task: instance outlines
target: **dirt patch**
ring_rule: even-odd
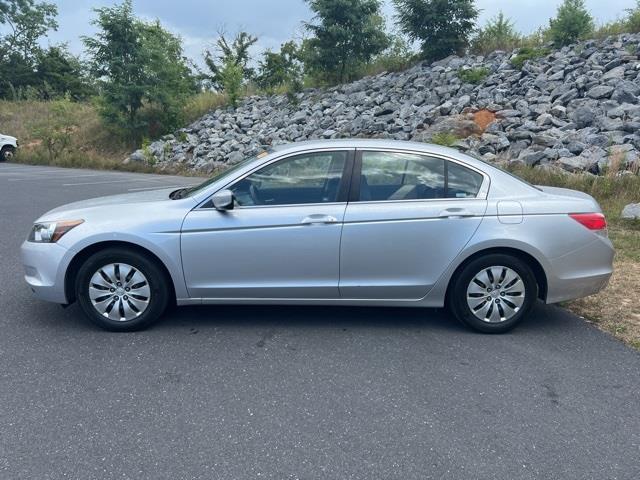
[[[495,113],[491,111],[484,109],[474,113],[474,121],[480,128],[483,132],[489,125],[495,121],[497,117]]]
[[[615,262],[614,266],[615,270],[608,287],[603,291],[596,295],[568,303],[567,307],[572,311],[592,322],[600,328],[611,333],[636,349],[640,349],[640,302],[638,298],[638,285],[640,285],[640,263],[627,259],[620,259]]]

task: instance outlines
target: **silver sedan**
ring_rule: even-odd
[[[38,298],[66,305],[77,300],[89,319],[105,329],[122,331],[144,328],[159,319],[168,305],[239,304],[280,304],[439,307],[447,306],[456,318],[480,332],[497,333],[511,329],[526,317],[536,301],[555,303],[591,295],[605,287],[612,272],[613,249],[599,204],[589,195],[566,189],[532,186],[500,169],[450,149],[419,143],[365,140],[302,142],[273,148],[245,161],[192,189],[164,190],[107,197],[72,204],[52,210],[37,220],[21,251],[28,284]]]

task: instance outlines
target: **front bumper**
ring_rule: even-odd
[[[65,276],[67,259],[70,255],[70,251],[55,243],[37,243],[25,241],[21,247],[21,255],[25,273],[25,280],[36,297],[43,300],[63,304],[68,303],[65,293]]]

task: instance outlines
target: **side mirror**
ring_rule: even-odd
[[[213,195],[212,200],[214,207],[218,210],[230,210],[234,208],[234,196],[232,191],[228,190],[222,190],[217,192]]]

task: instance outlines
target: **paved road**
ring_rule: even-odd
[[[17,252],[34,219],[44,211],[64,203],[100,195],[193,183],[194,179],[0,164],[0,479],[345,479],[640,479],[640,355],[559,308],[538,305],[533,318],[509,336],[483,336],[466,331],[441,312],[396,309],[212,307],[179,309],[151,331],[132,334],[110,334],[89,326],[76,306],[67,309],[33,300],[23,281]]]

